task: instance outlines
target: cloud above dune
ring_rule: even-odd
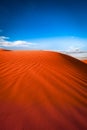
[[[25,40],[22,40],[10,41],[9,37],[1,36],[0,37],[0,47],[3,48],[7,48],[18,49],[16,48],[21,49],[35,49],[46,50],[61,51],[66,51],[73,52],[71,51],[75,52],[83,50],[87,50],[87,39],[85,39],[74,37],[61,37],[51,38],[35,39],[29,41]]]
[[[11,45],[16,46],[28,46],[32,44],[32,43],[26,41],[18,40],[11,43],[13,44]]]
[[[30,47],[28,46],[33,44],[32,43],[27,41],[20,40],[12,41],[9,40],[9,37],[1,36],[0,37],[0,47]]]

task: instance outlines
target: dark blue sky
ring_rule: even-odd
[[[0,34],[1,35],[10,37],[11,40],[18,40],[16,39],[26,40],[37,39],[42,38],[67,37],[71,36],[83,38],[87,38],[87,1],[85,0],[0,0],[0,31],[1,29]]]

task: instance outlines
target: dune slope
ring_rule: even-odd
[[[87,60],[83,60],[84,63],[87,63]]]
[[[66,55],[54,52],[46,51],[10,51],[0,50],[0,130],[87,130],[87,65],[84,63],[76,59]]]

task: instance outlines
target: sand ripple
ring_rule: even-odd
[[[0,130],[87,130],[87,65],[84,63],[76,59],[66,55],[54,52],[46,51],[10,51],[0,50]]]

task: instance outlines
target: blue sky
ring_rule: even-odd
[[[19,49],[40,49],[67,50],[71,48],[78,48],[83,50],[87,50],[87,4],[86,0],[37,0],[1,0],[0,3],[0,46],[3,46],[10,47],[14,49],[18,48]],[[16,48],[15,44],[16,45],[18,46]]]

